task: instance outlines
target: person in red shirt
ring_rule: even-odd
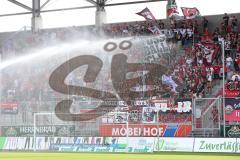
[[[234,61],[234,67],[236,71],[239,71],[240,58],[239,55],[237,55]]]
[[[237,55],[240,55],[240,44],[238,42],[237,46],[237,50],[236,48]]]
[[[207,75],[207,73],[206,68],[204,64],[202,64],[200,65],[201,71],[201,75],[202,77],[206,77]]]
[[[232,31],[232,26],[230,25],[229,24],[226,28],[226,32],[229,33],[233,32]]]
[[[214,74],[214,79],[219,79],[220,78],[219,73],[220,75],[220,69],[223,67],[218,64],[217,64],[213,66]]]

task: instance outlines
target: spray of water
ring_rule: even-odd
[[[50,75],[51,75],[52,71],[65,62],[74,57],[81,55],[92,55],[97,57],[101,59],[103,63],[103,67],[98,75],[96,80],[92,83],[86,84],[83,82],[83,78],[86,72],[86,68],[82,67],[75,70],[70,74],[68,76],[65,81],[66,84],[70,84],[74,86],[85,86],[90,84],[89,88],[92,88],[103,91],[107,91],[116,94],[111,81],[111,66],[112,56],[115,54],[124,54],[128,56],[128,63],[144,63],[144,61],[139,61],[144,59],[144,40],[153,38],[151,37],[143,37],[134,39],[130,38],[102,39],[84,39],[73,41],[66,43],[62,43],[43,48],[39,48],[22,56],[17,57],[4,61],[0,63],[0,77],[3,72],[7,73],[9,77],[10,83],[8,83],[9,91],[13,88],[17,88],[19,90],[15,92],[21,92],[23,87],[21,86],[29,85],[24,83],[30,83],[30,89],[30,94],[32,94],[31,89],[35,89],[37,92],[42,91],[53,91],[48,84]],[[127,50],[121,49],[120,45],[123,40],[131,40],[133,46]],[[116,49],[109,51],[104,51],[104,46],[109,42],[111,42],[113,48],[116,47]],[[31,101],[28,95],[21,95],[20,102],[27,100]],[[130,77],[129,79],[138,77],[140,74],[134,75],[134,73],[131,73],[126,76]],[[44,100],[44,97],[35,97],[36,101],[42,100],[44,104],[46,102],[49,100]],[[68,99],[74,99],[68,95],[61,95],[60,99],[64,99],[64,96]],[[54,96],[59,93],[48,93],[47,98]],[[77,109],[72,111],[74,113],[79,113],[79,105],[76,103]],[[93,104],[93,106],[86,106],[94,109],[97,105]],[[41,93],[37,93],[37,96],[45,96]],[[47,112],[53,112],[54,108],[52,108]],[[0,95],[0,103],[1,101],[2,95]],[[7,97],[4,94],[3,97]],[[35,107],[33,105],[29,107]],[[38,105],[41,107],[42,104]],[[92,100],[97,100],[92,98]],[[124,45],[121,46],[124,48]],[[153,44],[156,42],[152,42]]]
[[[60,56],[60,54],[65,54],[72,51],[77,50],[83,50],[83,48],[87,46],[90,42],[90,41],[85,40],[81,40],[76,42],[70,43],[59,44],[57,45],[48,47],[40,49],[34,52],[26,54],[17,58],[12,58],[9,60],[4,61],[0,63],[0,70],[1,70],[8,67],[12,65],[15,65],[21,63],[26,63],[30,62],[34,60],[41,60],[53,57],[54,56]],[[86,47],[85,49],[87,49]]]

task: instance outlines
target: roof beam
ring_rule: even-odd
[[[81,6],[83,7],[78,7],[64,8],[55,9],[45,10],[41,10],[40,13],[54,12],[61,11],[74,10],[83,9],[92,8],[96,8],[96,6]],[[0,17],[13,16],[19,15],[32,14],[32,12],[21,12],[19,13],[14,13],[4,14],[0,14]]]
[[[127,2],[119,3],[105,4],[105,6],[116,6],[123,5],[136,4],[144,3],[155,2],[166,1],[168,0],[146,0],[144,1],[135,1]]]
[[[85,0],[88,2],[94,5],[95,6],[97,6],[98,5],[96,1],[92,0]]]
[[[1,14],[0,17],[14,16],[21,15],[32,14],[32,12],[19,12],[17,13],[13,13],[5,14]]]
[[[96,8],[96,6],[84,6],[80,7],[76,7],[64,8],[54,9],[46,10],[42,10],[41,13],[50,12],[63,11],[72,10],[83,9],[92,8]]]
[[[81,6],[79,7],[63,8],[55,9],[45,10],[41,10],[40,13],[53,12],[61,11],[74,10],[81,9],[92,8],[96,8],[96,6]],[[105,4],[105,6],[110,6],[125,5],[131,4],[146,3],[153,2],[168,1],[166,0],[147,0],[143,1],[136,1],[121,3]],[[16,13],[4,14],[0,14],[0,17],[10,16],[19,15],[30,14],[33,12],[22,12],[20,13]],[[11,1],[16,1],[14,0],[8,0]],[[104,1],[107,2],[106,0]]]
[[[29,11],[32,11],[32,8],[26,5],[15,0],[7,0],[10,2],[23,8]]]
[[[47,2],[46,0],[44,4],[42,4],[42,6],[40,8],[40,10],[46,6],[51,0],[47,0]]]

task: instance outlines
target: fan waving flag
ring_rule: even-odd
[[[144,17],[146,21],[151,22],[153,26],[152,27],[148,27],[148,31],[149,29],[153,34],[157,35],[155,34],[161,34],[161,32],[157,25],[157,23],[155,18],[150,10],[146,7],[146,8],[141,11],[137,13],[135,14],[137,14]]]
[[[155,21],[156,19],[155,18],[149,9],[147,7],[141,11],[137,13],[135,14],[137,14],[144,17],[147,21]]]
[[[200,15],[200,14],[199,10],[195,7],[193,8],[181,7],[183,14],[186,19],[191,19],[195,18]]]

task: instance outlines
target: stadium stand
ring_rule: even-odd
[[[240,26],[238,21],[239,15],[230,15],[226,14],[223,16],[212,16],[201,18],[195,20],[173,21],[171,25],[165,20],[158,20],[158,26],[166,35],[171,46],[172,54],[179,55],[169,68],[168,73],[164,75],[162,79],[157,82],[161,86],[168,90],[167,94],[162,94],[159,90],[159,95],[154,95],[159,98],[164,99],[173,99],[170,108],[178,108],[179,103],[175,102],[179,99],[190,99],[212,97],[217,97],[222,90],[222,78],[224,70],[226,74],[226,94],[230,97],[239,96],[240,91],[239,86],[240,82]],[[106,24],[101,32],[98,32],[94,26],[61,28],[57,29],[41,30],[38,34],[33,34],[28,31],[22,31],[15,33],[1,33],[1,46],[0,53],[3,61],[16,57],[20,57],[19,53],[28,53],[34,51],[34,49],[71,41],[78,39],[80,37],[86,37],[93,40],[97,36],[106,38],[111,37],[121,38],[148,35],[153,35],[148,29],[153,24],[145,22],[137,22],[113,24]],[[46,84],[42,83],[41,79],[33,80],[27,77],[19,79],[18,77],[23,77],[21,70],[15,69],[9,69],[1,73],[1,101],[7,103],[18,106],[18,111],[14,116],[2,113],[0,119],[6,122],[3,127],[11,126],[30,125],[33,119],[33,112],[53,111],[57,100],[61,99],[62,95],[48,90]],[[144,121],[142,120],[145,110],[140,110],[136,119],[142,124],[148,121],[155,121],[161,124],[191,124],[192,120],[192,112],[184,113],[175,109],[163,112],[160,109],[146,112],[149,119]],[[45,77],[49,74],[48,66],[37,66],[37,68],[32,68],[24,65],[25,75]],[[225,39],[225,49],[226,59],[225,69],[222,68],[221,54],[221,46],[219,42],[220,39]],[[99,136],[96,123],[91,123],[93,131],[80,132],[76,133],[82,136],[90,134],[94,136]],[[88,99],[81,98],[77,99],[80,105],[90,107],[96,104],[93,102],[87,103]],[[216,117],[218,110],[213,110],[212,113],[214,118],[214,122],[219,123]],[[52,117],[43,116],[42,119],[47,119],[46,123],[52,123]],[[208,108],[213,103],[205,102],[202,106]],[[78,81],[78,76],[73,74],[71,81]],[[65,122],[58,122],[55,118],[55,124],[69,124]],[[80,126],[84,128],[90,127],[83,124]],[[160,115],[157,120],[153,116]],[[117,123],[126,123],[124,120]],[[183,136],[192,136],[189,133]],[[110,76],[105,80],[109,82]],[[120,116],[120,120],[125,118]],[[116,122],[109,122],[111,124]]]

